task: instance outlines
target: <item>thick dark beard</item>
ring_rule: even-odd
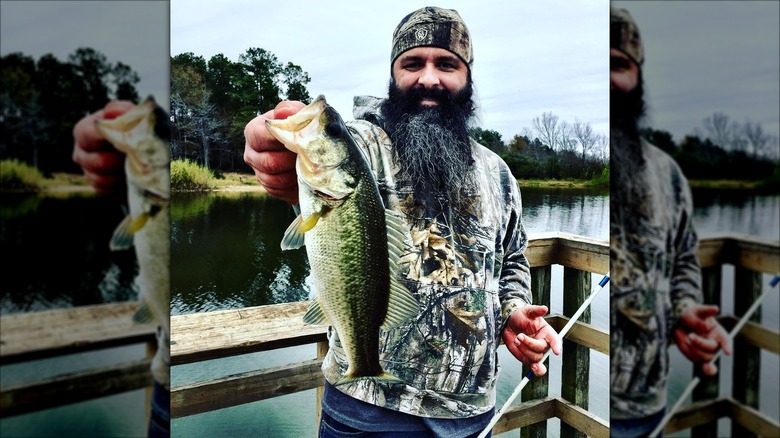
[[[447,205],[460,209],[469,209],[475,186],[472,152],[468,130],[476,110],[473,98],[473,87],[469,77],[466,87],[453,95],[444,90],[416,88],[404,92],[391,80],[388,99],[384,102],[381,110],[384,121],[384,128],[393,142],[395,153],[394,157],[400,169],[398,177],[412,185],[415,203],[441,212]],[[438,100],[437,106],[424,106],[419,103],[424,97]]]
[[[619,211],[623,208],[632,208],[631,205],[644,197],[644,191],[648,188],[640,181],[641,171],[644,164],[644,159],[642,155],[639,131],[640,123],[645,115],[646,109],[644,98],[644,90],[640,76],[637,87],[629,93],[625,93],[612,89],[610,96],[610,173],[612,202],[616,204],[611,208],[612,212]]]

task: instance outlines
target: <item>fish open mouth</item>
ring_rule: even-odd
[[[320,96],[310,104],[302,109],[297,113],[285,119],[279,120],[266,120],[266,126],[271,134],[278,140],[288,149],[295,153],[299,153],[298,141],[320,128],[319,123],[320,116],[325,109],[327,104],[323,96]]]
[[[154,118],[155,102],[153,98],[149,97],[124,114],[114,119],[102,119],[94,121],[99,132],[120,151],[126,154],[130,169],[134,173],[138,175],[147,175],[151,169],[149,165],[139,158],[136,148],[143,140],[145,136],[154,135],[153,129],[155,122]]]

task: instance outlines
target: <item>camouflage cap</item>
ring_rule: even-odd
[[[610,48],[618,49],[626,54],[640,67],[644,61],[644,51],[638,27],[629,12],[625,9],[611,8],[610,18],[611,18],[610,38],[611,42]]]
[[[436,7],[424,7],[413,12],[404,17],[394,31],[391,56],[391,65],[399,55],[412,48],[423,46],[431,46],[445,49],[457,55],[471,68],[473,61],[473,49],[469,31],[457,11],[450,9],[444,9]]]

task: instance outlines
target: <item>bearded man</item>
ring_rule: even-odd
[[[518,185],[505,163],[495,154],[468,137],[475,111],[471,73],[473,54],[470,33],[457,11],[426,6],[405,16],[393,32],[390,86],[387,99],[364,96],[355,97],[354,120],[347,123],[351,134],[362,149],[378,181],[385,207],[401,213],[408,227],[410,246],[401,261],[400,278],[422,305],[420,315],[411,323],[382,334],[379,357],[383,368],[404,382],[361,381],[334,386],[346,367],[336,331],[329,329],[330,350],[322,367],[327,382],[322,403],[321,437],[350,436],[362,431],[371,436],[436,436],[457,437],[476,436],[488,425],[494,412],[498,371],[497,348],[502,336],[512,354],[540,376],[547,371],[540,361],[548,347],[559,355],[561,339],[543,318],[548,308],[531,304],[529,264],[524,254],[527,244]],[[276,108],[251,121],[246,128],[245,160],[270,194],[297,205],[298,189],[294,166],[296,158],[264,128],[266,119],[285,119],[305,106],[300,102],[281,102]]]
[[[670,369],[667,348],[672,343],[706,375],[714,375],[718,369],[709,362],[720,348],[730,355],[727,333],[714,318],[719,311],[717,306],[702,305],[700,265],[695,253],[698,241],[693,224],[693,202],[688,182],[676,162],[667,154],[640,137],[640,124],[645,114],[644,90],[641,67],[644,61],[644,51],[638,28],[627,9],[612,9],[611,14],[610,87],[611,99],[611,137],[610,144],[611,186],[610,227],[611,279],[610,430],[612,436],[625,437],[647,436],[664,419],[666,404],[666,387]]]

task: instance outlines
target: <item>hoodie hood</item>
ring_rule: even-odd
[[[370,96],[354,96],[353,117],[357,120],[364,120],[379,126],[384,129],[385,125],[385,120],[381,113],[381,108],[382,104],[386,99]]]

